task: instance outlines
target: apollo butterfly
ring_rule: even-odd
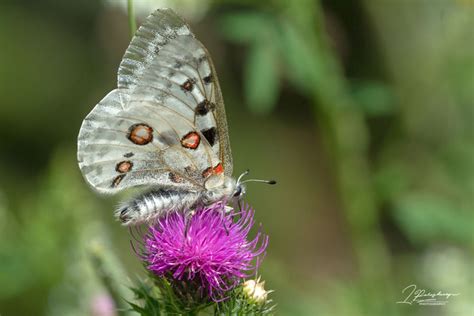
[[[239,198],[244,194],[242,175],[236,180],[232,176],[232,160],[224,104],[216,73],[208,51],[195,37],[186,23],[170,9],[159,9],[150,15],[136,33],[125,53],[118,70],[118,87],[105,96],[84,119],[78,137],[78,163],[84,177],[90,186],[100,193],[113,194],[130,187],[146,187],[147,191],[124,203],[116,212],[116,216],[126,225],[146,222],[169,211],[194,208],[200,204],[207,205],[218,201]],[[256,180],[271,183],[275,181]]]

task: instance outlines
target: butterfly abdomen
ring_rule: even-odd
[[[165,214],[171,212],[190,208],[198,201],[201,194],[197,192],[166,190],[160,189],[147,192],[125,203],[118,208],[115,214],[124,225],[137,224],[150,221],[152,219],[160,217]]]

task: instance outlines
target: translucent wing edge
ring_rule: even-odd
[[[121,91],[118,89],[114,89],[107,94],[88,114],[84,119],[81,125],[78,136],[78,143],[77,158],[80,170],[82,175],[86,182],[95,192],[103,194],[112,194],[118,192],[122,190],[121,188],[111,188],[109,189],[96,186],[93,184],[84,172],[84,168],[86,165],[83,157],[87,154],[84,149],[87,144],[88,138],[86,137],[87,133],[86,134],[87,129],[86,126],[88,119],[92,116],[102,112],[106,112],[107,107],[111,112],[107,114],[114,114],[114,111],[120,111],[123,107],[121,100]]]
[[[142,24],[134,36],[125,53],[119,67],[118,74],[118,88],[127,90],[135,87],[148,66],[155,58],[159,49],[167,44],[170,39],[183,35],[190,35],[194,37],[187,23],[171,9],[158,9],[146,18],[145,22]]]
[[[210,54],[206,48],[202,45],[208,57],[211,70],[211,72],[214,78],[213,82],[215,86],[214,93],[214,97],[216,101],[216,116],[217,126],[219,137],[219,157],[222,162],[224,166],[224,174],[227,176],[232,176],[233,170],[233,162],[230,144],[229,132],[228,128],[227,119],[226,115],[224,102],[216,70]]]

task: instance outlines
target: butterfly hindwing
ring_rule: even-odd
[[[114,90],[101,101],[85,119],[80,131],[78,143],[78,159],[81,170],[89,184],[98,191],[104,193],[113,193],[129,187],[143,185],[155,185],[193,190],[200,189],[203,183],[202,175],[198,176],[198,169],[205,169],[209,164],[207,159],[197,159],[191,154],[186,154],[186,148],[182,148],[180,141],[164,120],[142,108],[138,114],[136,109],[123,109],[119,90]],[[204,146],[201,150],[196,150],[196,155],[205,152]],[[181,123],[179,118],[174,120],[178,127]]]

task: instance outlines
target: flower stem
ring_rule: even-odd
[[[129,23],[130,36],[133,37],[136,31],[136,24],[134,11],[133,4],[133,0],[127,0],[128,17]]]
[[[130,290],[118,282],[119,276],[123,274],[122,270],[116,261],[103,245],[95,241],[88,250],[91,260],[92,265],[98,277],[102,282],[103,286],[105,287],[115,304],[119,315],[122,316],[127,316],[132,315],[125,303],[131,296]]]

